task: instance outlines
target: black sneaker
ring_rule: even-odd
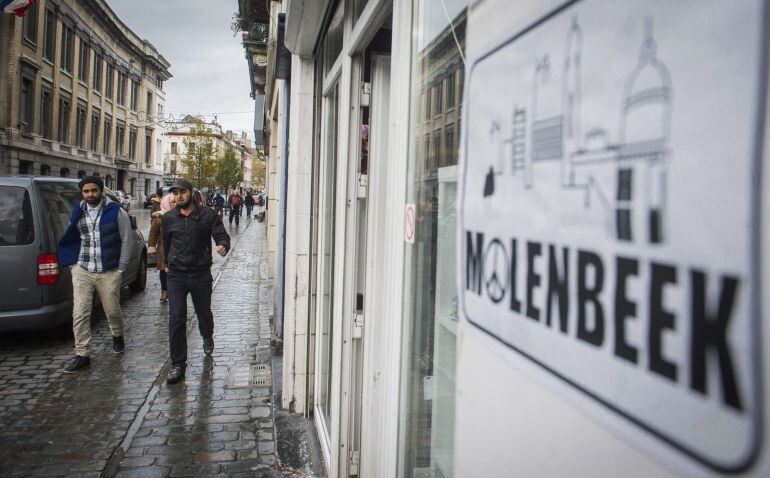
[[[87,357],[76,355],[75,359],[69,366],[65,368],[64,373],[75,373],[85,369],[89,367],[91,362],[90,361],[90,357],[86,356]]]
[[[125,345],[124,338],[123,336],[119,336],[117,337],[113,336],[112,338],[113,344],[113,352],[116,353],[123,353],[125,350]]]
[[[172,367],[172,368],[167,377],[166,382],[168,384],[174,384],[184,379],[185,372],[184,368],[180,367]]]
[[[203,348],[204,352],[206,355],[210,355],[213,353],[214,347],[214,342],[213,338],[208,338],[210,339],[204,339],[203,344]]]

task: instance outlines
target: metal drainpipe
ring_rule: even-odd
[[[290,81],[286,79],[282,91],[281,105],[282,113],[280,155],[280,180],[279,225],[278,252],[278,276],[275,289],[275,335],[278,339],[283,340],[283,327],[285,264],[285,244],[288,166],[289,162],[288,153],[289,113]]]

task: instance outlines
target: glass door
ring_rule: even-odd
[[[327,92],[323,100],[322,150],[320,183],[319,228],[319,250],[316,334],[317,351],[316,402],[316,415],[319,419],[318,424],[327,440],[327,444],[331,443],[332,417],[332,393],[335,381],[332,373],[333,367],[332,359],[335,333],[333,316],[334,308],[335,249],[336,237],[335,225],[337,206],[336,202],[337,192],[336,188],[337,170],[339,95],[339,84],[335,83]]]

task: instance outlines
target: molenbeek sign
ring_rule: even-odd
[[[694,9],[680,2],[648,1],[574,0],[521,30],[469,64],[466,83],[458,208],[458,288],[466,323],[511,349],[536,375],[566,383],[578,402],[587,400],[627,434],[655,448],[662,446],[713,470],[732,472],[748,469],[757,457],[761,434],[762,366],[759,350],[759,190],[754,180],[761,161],[759,116],[763,114],[761,58],[765,47],[761,0],[725,4],[718,0],[704,0]]]

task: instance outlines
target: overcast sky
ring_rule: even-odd
[[[166,96],[165,110],[167,114],[191,113],[208,115],[218,113],[218,122],[226,129],[248,132],[248,136],[253,139],[253,117],[254,103],[249,96],[250,90],[247,64],[239,37],[234,37],[230,28],[231,18],[238,8],[237,0],[139,0],[107,0],[109,5],[125,24],[141,37],[150,41],[171,64],[172,78],[163,85]]]

